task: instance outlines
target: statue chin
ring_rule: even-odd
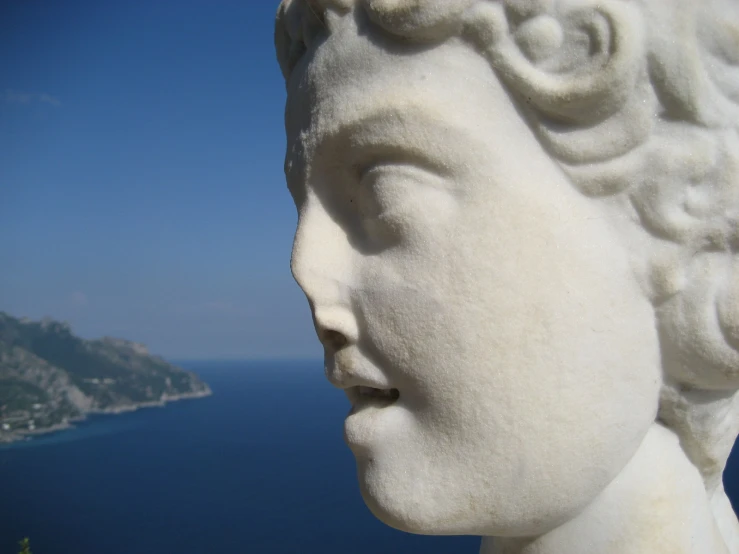
[[[739,341],[733,321],[739,321],[739,270],[735,247],[739,242],[739,134],[739,84],[720,98],[683,95],[681,70],[713,83],[705,92],[733,86],[718,61],[705,75],[664,45],[678,9],[722,30],[706,44],[692,34],[685,39],[718,59],[736,44],[715,15],[732,11],[716,0],[703,12],[686,0],[669,9],[657,0],[539,3],[458,0],[446,2],[293,1],[283,1],[276,30],[277,52],[288,83],[286,176],[299,216],[292,256],[292,273],[310,302],[318,337],[325,348],[327,380],[345,392],[352,406],[344,424],[344,438],[356,457],[361,494],[374,515],[392,527],[413,533],[482,535],[484,552],[499,554],[739,553],[739,528],[721,487],[721,473],[739,427]]]
[[[564,547],[588,537],[589,546],[600,548],[594,552],[609,552],[609,541],[619,540],[626,546],[617,552],[636,554],[657,544],[668,545],[670,551],[679,551],[686,539],[711,547],[707,552],[722,552],[723,538],[712,519],[711,508],[704,500],[705,492],[701,476],[683,454],[676,435],[659,424],[655,424],[648,433],[637,452],[617,476],[584,506],[569,513],[558,512],[556,520],[546,521],[536,515],[538,498],[518,498],[514,501],[489,495],[480,503],[464,487],[464,479],[453,476],[445,482],[423,476],[410,477],[403,467],[390,467],[391,462],[384,464],[375,460],[357,459],[358,476],[363,499],[375,517],[394,528],[406,532],[430,535],[483,535],[491,538],[483,541],[483,552],[506,552],[515,545],[529,544],[532,552],[561,552]],[[603,536],[602,518],[606,516],[624,525]],[[683,528],[685,520],[705,524],[687,532]],[[674,502],[659,512],[647,512],[663,502]],[[669,539],[663,535],[665,525],[670,530]],[[675,521],[670,520],[665,514],[673,516]]]

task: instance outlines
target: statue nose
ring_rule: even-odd
[[[317,198],[309,197],[301,209],[292,249],[291,266],[293,276],[308,298],[312,305],[327,304],[333,303],[340,292],[348,283],[352,260],[353,252],[345,231],[341,227],[328,213]]]
[[[345,335],[338,331],[331,329],[327,329],[321,333],[321,342],[329,349],[335,351],[339,350],[348,344],[348,341]]]
[[[309,196],[301,210],[292,251],[291,268],[295,279],[309,300],[313,314],[316,331],[320,341],[329,352],[336,352],[357,340],[357,322],[351,310],[350,285],[351,266],[353,259],[353,251],[345,232],[327,213],[318,198]]]
[[[317,334],[324,347],[331,353],[335,353],[348,346],[357,342],[358,336],[358,329],[354,315],[347,309],[335,306],[327,307],[318,306],[314,308],[314,318]]]

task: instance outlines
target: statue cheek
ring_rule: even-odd
[[[408,277],[408,266],[399,268],[392,262],[380,262],[376,260],[371,266],[363,271],[362,281],[357,288],[356,302],[361,312],[368,338],[382,347],[407,349],[405,356],[411,358],[422,351],[414,354],[416,345],[432,343],[434,334],[448,333],[446,327],[449,320],[443,315],[450,310],[448,302],[444,302],[445,292],[421,279],[411,281]]]

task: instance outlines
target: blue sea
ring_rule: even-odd
[[[17,541],[28,535],[34,554],[134,554],[297,553],[344,554],[413,553],[477,553],[479,539],[471,537],[422,537],[394,531],[377,521],[364,505],[359,494],[353,457],[342,440],[343,420],[349,407],[345,396],[325,381],[321,361],[309,362],[255,362],[179,363],[199,373],[211,386],[215,395],[115,416],[96,416],[72,429],[0,449],[0,554],[18,554]]]
[[[179,364],[196,371],[212,386],[214,396],[116,416],[96,416],[74,429],[0,448],[0,554],[17,554],[17,541],[28,535],[34,554],[134,554],[295,553],[348,554],[435,553],[475,554],[480,546],[477,537],[424,537],[397,532],[376,521],[360,499],[352,456],[342,439],[342,421],[349,407],[344,396],[324,380],[321,362],[196,362]],[[734,455],[725,482],[730,495],[739,499],[739,468]]]

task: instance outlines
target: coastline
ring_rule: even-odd
[[[202,391],[197,391],[173,395],[164,395],[159,400],[143,402],[132,404],[99,409],[94,409],[90,410],[85,414],[110,414],[114,415],[136,411],[143,408],[164,407],[169,403],[184,400],[201,398],[213,395],[212,391],[209,387]]]
[[[75,423],[83,422],[91,415],[118,415],[148,408],[164,408],[168,403],[207,397],[213,394],[212,390],[207,385],[205,390],[189,392],[175,395],[165,395],[159,400],[138,403],[99,409],[92,409],[77,417],[43,428],[15,430],[6,434],[0,432],[0,445],[4,446],[15,443],[30,440],[34,437],[71,429],[75,427]]]

